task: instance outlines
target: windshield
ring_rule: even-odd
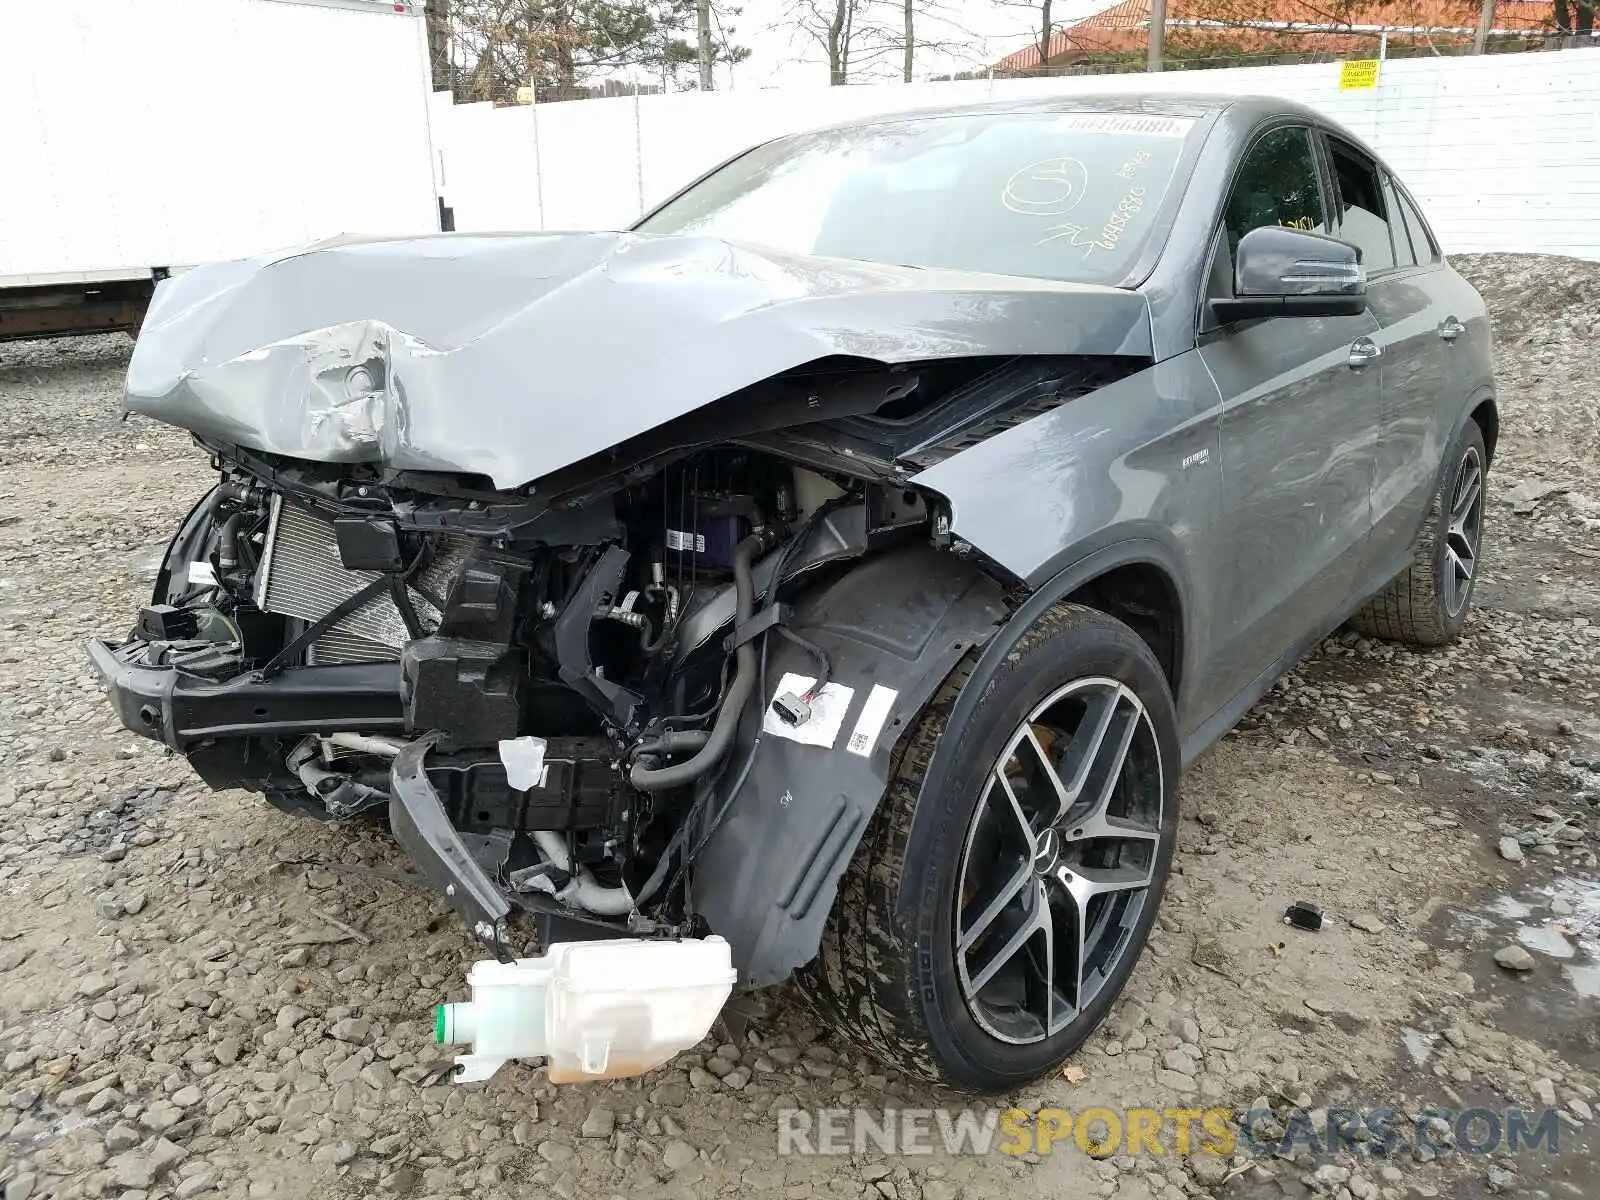
[[[950,268],[1083,282],[1114,283],[1124,278],[1148,237],[1195,122],[1191,119],[1130,113],[1006,113],[918,118],[796,135],[758,147],[703,180],[635,227],[651,234],[698,234],[808,254],[934,268]]]

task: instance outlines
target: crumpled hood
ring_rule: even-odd
[[[482,474],[500,488],[518,487],[776,374],[830,355],[847,355],[895,363],[979,355],[1151,353],[1148,315],[1142,295],[1113,288],[791,255],[707,238],[607,234],[437,235],[411,239],[331,243],[299,253],[202,266],[160,284],[131,357],[125,407],[213,439],[303,459]]]

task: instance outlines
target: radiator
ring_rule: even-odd
[[[343,567],[331,522],[273,495],[268,528],[255,583],[255,604],[263,611],[315,622],[380,577],[375,573],[349,570]],[[391,596],[384,592],[342,619],[312,645],[306,659],[314,664],[394,660],[411,636]],[[445,534],[437,540],[432,560],[420,571],[407,589],[418,621],[427,633],[437,629],[442,616],[424,592],[443,599],[471,553],[474,539]]]

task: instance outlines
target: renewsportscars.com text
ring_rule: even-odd
[[[1048,1154],[1071,1145],[1091,1156],[1194,1154],[1272,1156],[1304,1146],[1313,1156],[1343,1152],[1380,1158],[1426,1146],[1438,1156],[1538,1149],[1556,1154],[1561,1123],[1555,1109],[1432,1108],[1410,1117],[1392,1108],[1328,1109],[1322,1121],[1308,1108],[1279,1113],[1264,1109],[1240,1113],[1228,1108],[1086,1108],[1078,1111],[1046,1107],[1035,1112],[1021,1109],[780,1109],[776,1117],[779,1155],[859,1155],[872,1151],[892,1155]]]

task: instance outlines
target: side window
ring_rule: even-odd
[[[1353,148],[1330,138],[1329,142],[1341,206],[1339,236],[1360,248],[1364,265],[1369,275],[1393,268],[1396,261],[1377,169],[1372,162]]]
[[[1384,180],[1384,196],[1388,211],[1391,215],[1391,229],[1397,267],[1410,267],[1425,259],[1419,259],[1408,231],[1404,224],[1396,192],[1391,178],[1385,173]]]
[[[1397,192],[1399,210],[1408,233],[1417,261],[1421,264],[1427,264],[1439,261],[1440,253],[1421,217],[1407,195]]]
[[[1252,230],[1264,226],[1282,226],[1322,233],[1330,232],[1309,129],[1303,127],[1281,127],[1266,134],[1249,147],[1223,212],[1230,263],[1241,237]]]

